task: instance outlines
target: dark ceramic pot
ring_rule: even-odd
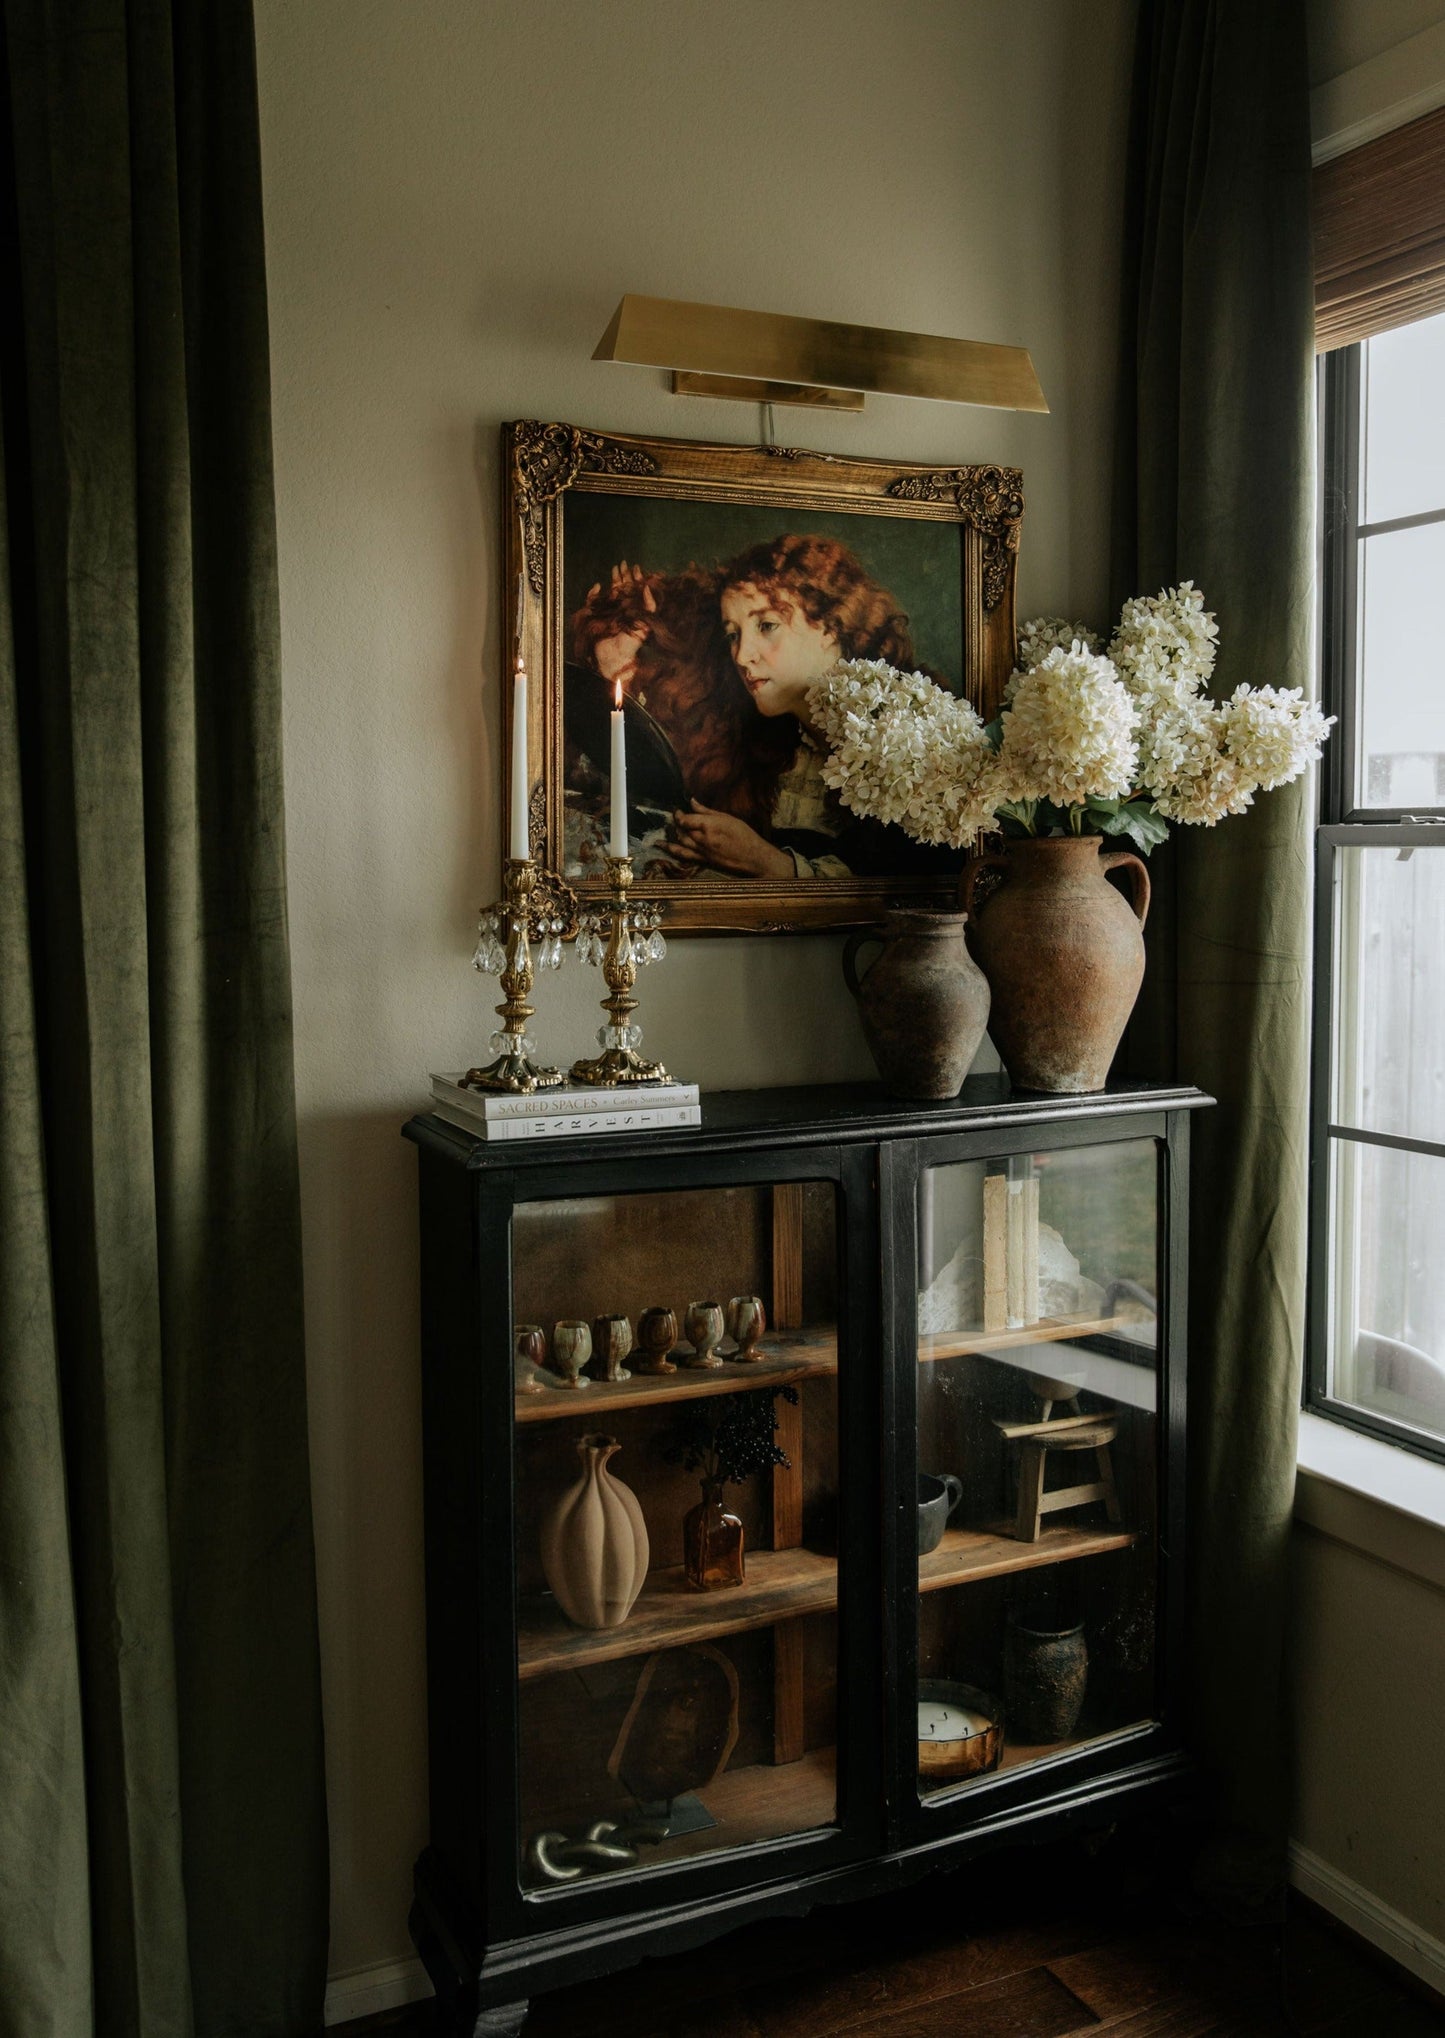
[[[919,1473],[917,1482],[918,1500],[918,1554],[923,1555],[933,1552],[941,1542],[949,1518],[957,1507],[962,1496],[962,1482],[951,1473],[940,1476]]]
[[[1086,1693],[1088,1660],[1083,1625],[1051,1631],[1029,1628],[1010,1619],[1006,1630],[1004,1656],[1004,1694],[1011,1738],[1026,1745],[1066,1741],[1076,1729]]]
[[[893,1096],[943,1100],[957,1095],[981,1042],[989,1013],[989,986],[964,944],[965,912],[894,907],[887,912],[885,930],[861,930],[850,937],[843,952],[844,979],[857,1002],[865,1036],[885,1086]],[[856,971],[857,952],[870,941],[882,943],[882,952],[860,979]]]
[[[1149,878],[1142,860],[1128,850],[1101,850],[1100,836],[1012,840],[1003,853],[976,858],[964,872],[960,903],[973,914],[970,944],[992,991],[990,1034],[1015,1087],[1051,1093],[1081,1093],[1101,1090],[1142,981],[1145,958],[1142,929],[1149,902]],[[977,876],[987,868],[1002,868],[1003,882],[974,912],[973,902]],[[1133,885],[1133,905],[1107,880],[1107,871],[1126,869]]]

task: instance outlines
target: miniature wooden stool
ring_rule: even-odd
[[[1037,1421],[1026,1423],[995,1422],[1005,1439],[1020,1446],[1018,1505],[1014,1532],[1017,1539],[1032,1542],[1040,1538],[1044,1515],[1102,1500],[1111,1524],[1122,1520],[1109,1447],[1117,1437],[1119,1421],[1116,1409],[1105,1409],[1086,1415],[1077,1413],[1078,1391],[1066,1382],[1030,1375],[1030,1385],[1043,1408]],[[1098,1476],[1092,1481],[1046,1490],[1045,1473],[1051,1454],[1093,1451]],[[1076,1412],[1051,1421],[1051,1410],[1057,1404],[1074,1408]]]

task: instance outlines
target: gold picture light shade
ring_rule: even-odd
[[[757,402],[760,384],[772,385],[770,400],[824,404],[823,391],[872,392],[1038,412],[1049,410],[1026,348],[627,294],[621,300],[592,358],[674,369],[674,386],[697,394],[731,395]],[[745,385],[729,390],[725,378]]]

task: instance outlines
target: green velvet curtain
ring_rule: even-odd
[[[0,0],[0,1070],[0,2038],[310,2033],[319,2029],[326,1953],[326,1848],[304,1379],[281,793],[277,605],[259,160],[250,0]]]
[[[1231,1835],[1214,1858],[1237,1890],[1278,1877],[1287,1810],[1282,1670],[1286,1583],[1304,1320],[1308,1062],[1309,842],[1310,783],[1262,794],[1253,810],[1212,830],[1181,829],[1155,857],[1147,982],[1127,1048],[1130,1073],[1176,1075],[1213,1093],[1219,1108],[1195,1119],[1191,1276],[1192,1679],[1196,1739],[1218,1786],[1211,1802]],[[1118,596],[1194,579],[1221,620],[1220,692],[1243,682],[1311,688],[1313,294],[1309,217],[1310,144],[1304,0],[1144,0],[1139,24],[1129,178],[1122,449],[1115,563]]]

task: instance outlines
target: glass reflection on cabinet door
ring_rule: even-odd
[[[917,1461],[919,1577],[918,1773],[920,1794],[930,1795],[1115,1734],[1154,1716],[1157,1535],[1158,1158],[1155,1141],[1144,1139],[941,1165],[923,1171],[919,1192]]]
[[[519,1204],[513,1215],[517,1637],[522,1887],[530,1893],[574,1887],[835,1824],[838,1687],[838,1192],[825,1180],[577,1197]]]

